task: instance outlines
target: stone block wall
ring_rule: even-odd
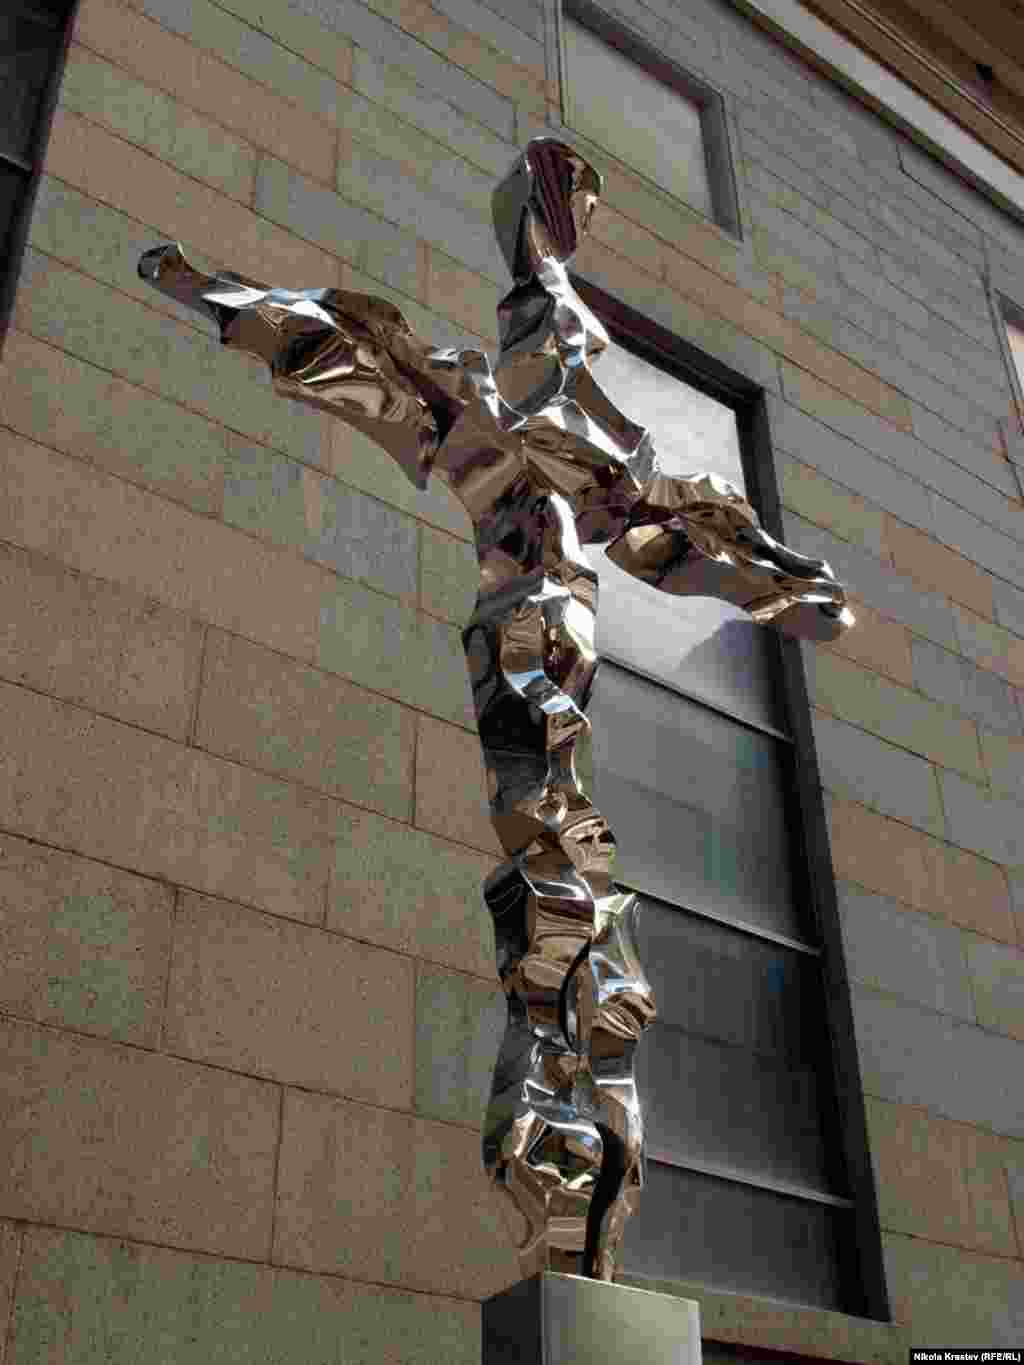
[[[177,238],[197,260],[291,287],[336,285],[392,298],[424,337],[494,349],[496,300],[509,284],[489,226],[489,191],[528,136],[560,127],[551,4],[432,0],[82,0],[0,370],[0,1028],[0,1363],[251,1360],[476,1363],[479,1299],[518,1276],[477,1163],[479,1121],[503,1012],[478,885],[495,858],[458,634],[474,593],[468,519],[439,486],[419,495],[380,451],[341,424],[274,396],[259,365],[219,349],[201,322],[140,284],[134,262],[146,246]],[[895,1328],[701,1291],[709,1338],[845,1361],[904,1360],[907,1341],[1020,1344],[1024,1319],[1024,509],[1004,433],[1017,420],[982,275],[1024,304],[1024,229],[716,0],[616,0],[608,9],[724,93],[744,229],[740,242],[601,156],[609,186],[579,273],[765,386],[790,542],[830,559],[857,595],[858,629],[832,650],[807,654],[882,1216]]]

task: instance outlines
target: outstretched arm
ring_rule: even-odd
[[[467,375],[457,352],[433,349],[417,338],[397,307],[377,297],[332,289],[293,291],[272,288],[232,272],[204,273],[190,264],[177,244],[164,244],[145,253],[139,263],[139,275],[159,291],[216,322],[222,344],[261,357],[269,367],[278,391],[299,401],[324,408],[366,433],[393,457],[416,486],[424,488],[439,445],[467,402]]]
[[[768,535],[759,524],[756,514],[735,486],[711,473],[682,479],[655,474],[632,509],[628,528],[607,549],[608,558],[632,575],[672,595],[717,597],[743,607],[758,623],[771,624],[788,635],[819,641],[833,640],[855,622],[844,591],[827,562],[798,554]]]

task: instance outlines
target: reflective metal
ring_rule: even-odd
[[[463,636],[486,766],[492,819],[507,858],[484,883],[509,1010],[485,1125],[484,1158],[515,1226],[524,1274],[550,1268],[611,1280],[625,1221],[637,1204],[644,1178],[643,1120],[632,1069],[636,1045],[656,1009],[634,942],[638,900],[613,882],[615,837],[577,778],[573,750],[589,726],[585,713],[597,665],[594,638],[598,580],[581,547],[604,543],[611,559],[636,578],[673,595],[718,597],[791,634],[831,640],[853,621],[842,590],[826,563],[797,555],[765,534],[740,490],[716,474],[672,477],[661,472],[653,439],[602,392],[589,367],[609,343],[606,332],[569,283],[566,267],[598,204],[600,176],[569,147],[550,138],[532,141],[494,195],[495,231],[516,283],[498,306],[500,352],[493,368],[483,352],[434,349],[415,336],[396,307],[375,297],[332,289],[276,290],[229,272],[208,276],[190,266],[177,246],[160,246],[141,257],[139,273],[159,290],[211,317],[225,344],[265,359],[279,392],[326,409],[375,439],[421,488],[434,470],[464,504],[473,520],[480,571],[479,597]]]

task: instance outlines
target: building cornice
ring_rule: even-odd
[[[1012,215],[1024,220],[1024,132],[983,102],[923,48],[859,0],[814,0],[815,10],[797,0],[733,0],[738,8],[848,89],[915,142],[939,158]],[[896,75],[893,65],[906,75]]]

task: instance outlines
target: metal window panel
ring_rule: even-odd
[[[646,71],[588,29],[566,16],[562,25],[567,79],[567,108],[570,126],[710,218],[714,211],[704,144],[700,105],[650,77]]]
[[[637,1076],[641,1092],[648,1096],[647,1128],[651,1150],[667,1163],[724,1169],[757,1184],[798,1187],[822,1194],[834,1194],[829,1178],[820,1122],[818,1084],[813,1068],[788,1065],[740,1048],[702,1039],[662,1025],[654,1027],[638,1053]]]
[[[615,874],[623,881],[662,900],[799,939],[806,937],[794,904],[793,878],[785,813],[787,802],[787,746],[773,737],[752,730],[605,661],[598,676],[590,706],[594,730],[594,792],[618,837],[620,852]]]
[[[627,1223],[625,1271],[630,1283],[641,1283],[633,1276],[711,1284],[716,1290],[765,1295],[840,1311],[846,1308],[840,1268],[840,1241],[854,1236],[850,1212],[651,1161],[647,1170],[647,1187],[637,1213]]]
[[[10,242],[12,230],[19,217],[29,181],[29,173],[17,166],[11,165],[0,160],[0,260],[9,259]]]
[[[590,0],[564,0],[560,16],[563,111],[566,124],[666,191],[707,215],[733,236],[741,236],[740,216],[723,99],[720,93],[666,56],[664,52]],[[607,88],[617,93],[609,108],[600,96]]]
[[[818,986],[819,959],[644,897],[638,921],[637,939],[642,961],[656,995],[659,1023],[723,1044],[750,1050],[778,1063],[799,1067],[809,1065],[816,1054],[811,1042],[822,1005]]]
[[[750,723],[779,733],[786,729],[777,682],[777,649],[769,631],[755,624],[742,609],[711,598],[672,598],[637,580],[609,562],[600,546],[591,546],[587,555],[600,580],[601,604],[597,643],[601,654]],[[660,464],[666,474],[685,477],[699,470],[715,473],[746,492],[746,481],[735,409],[614,341],[600,357],[597,371],[603,388],[623,411],[642,411],[658,451]]]
[[[27,164],[33,160],[36,133],[51,74],[62,47],[62,24],[42,8],[16,5],[5,6],[0,16],[0,154]]]

